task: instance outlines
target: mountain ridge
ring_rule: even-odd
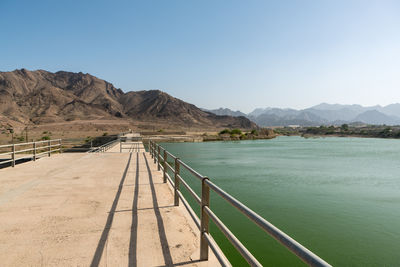
[[[400,124],[400,104],[396,103],[385,106],[378,105],[365,107],[357,104],[347,105],[322,103],[308,108],[299,110],[287,108],[273,108],[269,107],[265,108],[256,108],[245,116],[261,126],[287,126],[291,125],[310,126],[315,126],[332,124],[335,125],[346,123],[359,123],[383,125],[383,124],[392,125],[396,125]],[[229,109],[222,109],[226,112],[229,113]]]
[[[194,105],[183,101],[159,90],[152,90],[132,91],[125,93],[108,82],[89,74],[60,71],[54,73],[43,70],[30,71],[25,69],[21,69],[10,72],[0,72],[0,115],[6,119],[24,124],[37,124],[87,119],[122,119],[136,121],[157,122],[169,125],[206,127],[211,128],[257,128],[256,124],[243,117],[219,116],[212,113],[203,111]]]

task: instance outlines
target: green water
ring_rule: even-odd
[[[351,138],[328,138],[306,139],[299,137],[280,137],[270,140],[229,142],[175,143],[162,144],[169,150],[202,174],[209,176],[211,180],[299,242],[334,266],[400,266],[400,140]],[[302,266],[303,263],[237,211],[214,193],[211,199],[211,207],[215,212],[250,250],[264,266]],[[211,232],[234,266],[242,266],[246,263],[214,225]],[[199,192],[200,182],[184,171],[183,177]],[[192,206],[198,211],[198,205],[191,201]]]

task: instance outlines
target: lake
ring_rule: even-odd
[[[163,143],[164,147],[203,175],[207,175],[212,181],[332,265],[337,266],[400,266],[400,140],[332,137],[326,138],[278,137],[270,140],[263,140],[228,142],[178,143]],[[303,266],[302,262],[284,247],[271,238],[243,215],[212,192],[210,205],[213,210],[264,266]],[[234,266],[242,266],[246,263],[214,225],[210,231]],[[200,193],[200,182],[183,170],[182,175],[196,191]],[[193,201],[189,201],[197,212],[200,207]],[[186,199],[192,199],[186,192]]]

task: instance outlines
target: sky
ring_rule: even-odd
[[[0,0],[0,72],[23,68],[31,70],[42,69],[55,72],[60,70],[89,73],[110,82],[124,91],[158,89],[203,108],[216,108],[223,107],[249,112],[258,107],[288,107],[300,109],[324,102],[345,104],[382,105],[400,102],[400,1],[372,0],[355,1],[301,0],[286,1],[248,0],[176,0],[108,1],[96,0],[40,1]]]

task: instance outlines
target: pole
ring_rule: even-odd
[[[48,143],[48,155],[50,158],[51,154],[51,140],[49,140]]]
[[[156,150],[156,143],[153,144],[154,156],[154,164],[156,164],[157,151]]]
[[[167,153],[165,149],[164,148],[163,159],[163,182],[165,183],[167,182],[167,178],[166,174],[167,170]]]
[[[36,161],[36,142],[34,142],[33,145],[34,153],[33,160]]]
[[[15,167],[15,144],[13,144],[12,147],[12,167]]]
[[[209,216],[205,211],[204,207],[209,207],[209,188],[207,184],[205,184],[205,180],[209,178],[205,176],[202,180],[202,187],[201,208],[201,225],[200,232],[201,230],[200,243],[200,260],[208,260],[208,244],[207,240],[204,236],[205,233],[209,233]]]
[[[160,169],[160,147],[158,144],[157,151],[158,151],[157,156],[157,168],[159,172]]]
[[[179,158],[175,158],[175,169],[174,182],[175,186],[174,191],[174,204],[175,206],[179,206],[179,197],[178,193],[180,189],[180,181],[178,176],[180,175],[180,169]]]

